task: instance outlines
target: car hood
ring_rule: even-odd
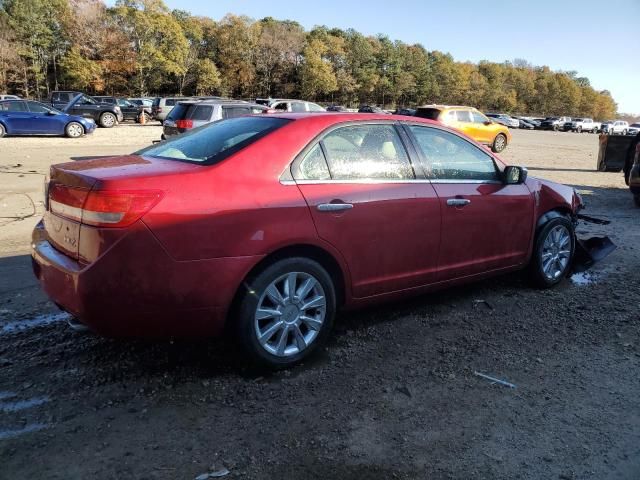
[[[539,203],[549,205],[554,204],[556,207],[562,205],[576,214],[584,205],[582,199],[573,187],[548,180],[531,176],[527,176],[526,183],[532,193],[536,194]]]
[[[65,113],[66,113],[82,98],[82,94],[78,94],[66,105],[62,111]]]

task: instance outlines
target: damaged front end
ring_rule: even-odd
[[[617,247],[608,236],[584,238],[580,238],[576,233],[575,242],[575,252],[572,265],[571,273],[581,273],[592,267],[595,263],[603,259],[613,252]],[[609,225],[610,221],[577,213],[575,217],[576,225],[579,221],[599,225]]]

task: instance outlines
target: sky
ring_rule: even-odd
[[[552,70],[577,71],[579,76],[587,76],[596,90],[608,89],[612,94],[620,112],[640,114],[640,0],[519,0],[455,0],[451,1],[415,0],[379,0],[357,1],[335,0],[305,1],[283,0],[163,0],[172,9],[182,9],[198,15],[219,19],[228,13],[241,14],[257,19],[269,16],[282,20],[296,20],[307,29],[320,25],[345,29],[352,28],[366,35],[383,34],[406,43],[420,43],[428,49],[452,53],[455,60],[477,62],[484,59],[499,62],[521,58],[535,65],[548,65]]]

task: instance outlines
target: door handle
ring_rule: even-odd
[[[447,199],[447,206],[463,207],[471,203],[471,200],[468,199],[458,198]]]
[[[353,204],[345,203],[326,203],[317,205],[317,210],[321,212],[335,212],[340,211],[349,210],[353,208]]]

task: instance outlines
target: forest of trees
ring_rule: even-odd
[[[352,106],[364,103],[381,105],[386,108],[432,103],[465,104],[482,109],[524,114],[588,116],[600,119],[615,118],[617,107],[609,92],[593,90],[588,79],[573,72],[552,71],[547,67],[533,66],[523,60],[500,63],[482,61],[478,64],[454,61],[450,54],[428,50],[420,44],[411,45],[383,36],[366,36],[354,30],[331,29],[323,26],[306,31],[298,22],[268,18],[257,20],[230,14],[219,20],[194,16],[183,10],[169,10],[161,0],[119,0],[110,9],[100,0],[0,0],[0,92],[16,93],[31,98],[47,97],[50,91],[58,89],[76,89],[95,94],[141,96],[165,94],[202,95],[214,94],[239,98],[272,97],[291,97]]]

